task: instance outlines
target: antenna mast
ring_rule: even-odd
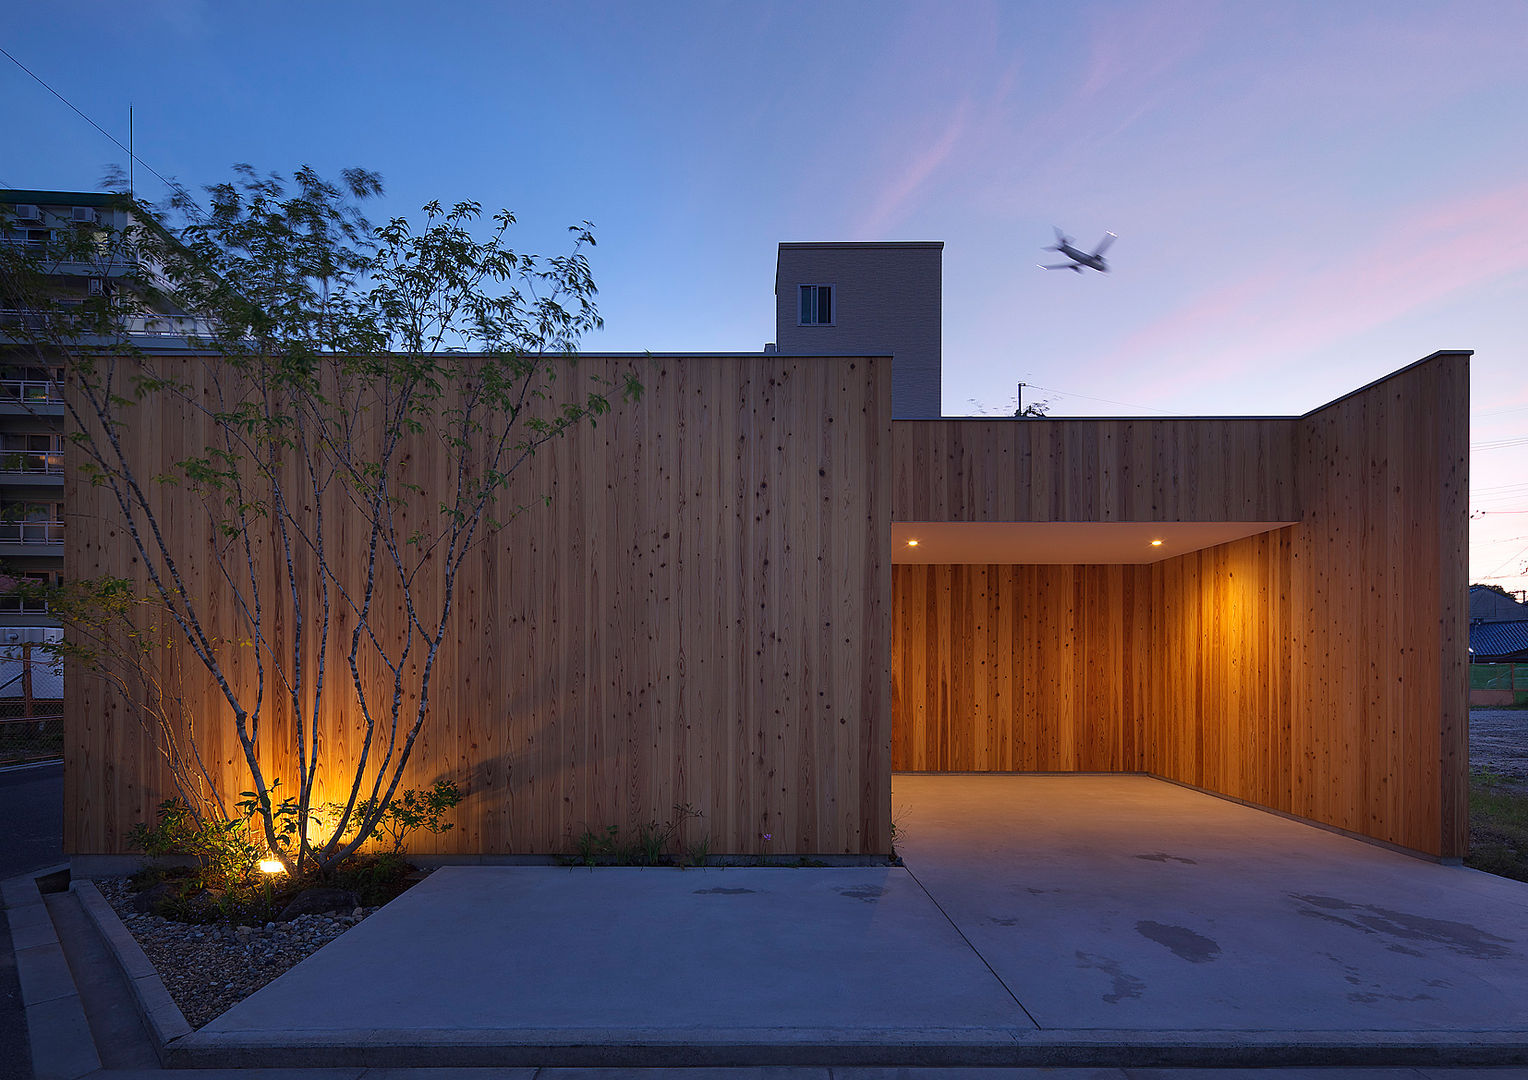
[[[134,196],[134,159],[135,157],[133,149],[133,107],[130,102],[129,111],[129,197],[131,202]]]

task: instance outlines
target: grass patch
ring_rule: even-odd
[[[1487,770],[1473,770],[1470,779],[1470,852],[1464,863],[1470,867],[1521,881],[1528,881],[1528,789],[1509,783],[1499,775]]]

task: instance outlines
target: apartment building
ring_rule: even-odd
[[[28,328],[48,316],[42,305],[59,310],[130,288],[143,300],[140,283],[157,277],[157,267],[130,243],[129,226],[158,227],[129,197],[112,193],[0,189],[0,242],[45,273],[43,294],[24,295],[13,275],[0,275],[0,564],[9,575],[56,581],[63,571],[64,407],[60,394],[61,360],[38,346]],[[137,302],[123,325],[138,348],[183,349],[197,322],[181,311]],[[58,631],[44,604],[12,594],[0,596],[0,646],[47,640]]]

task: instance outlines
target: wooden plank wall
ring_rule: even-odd
[[[1294,812],[1433,854],[1462,855],[1467,847],[1467,721],[1468,353],[1440,353],[1310,414],[1301,425],[1298,465],[1304,517],[1294,555],[1296,710],[1292,735]]]
[[[1301,526],[1293,526],[1186,554],[1151,566],[1152,673],[1144,759],[1148,772],[1286,812],[1297,812],[1291,800],[1293,696],[1291,645],[1296,638],[1292,597],[1293,554]]]
[[[993,565],[903,564],[893,569],[893,769],[916,771],[1143,771],[1142,733],[1149,716],[1151,568],[1147,566]]]
[[[570,850],[579,832],[668,819],[679,802],[701,810],[685,839],[708,836],[712,852],[884,853],[890,847],[890,583],[889,359],[684,356],[640,361],[646,396],[539,454],[511,497],[524,503],[550,492],[552,507],[532,509],[477,552],[459,598],[454,640],[437,672],[431,714],[408,774],[409,784],[453,776],[469,790],[453,831],[414,847],[446,853],[544,853]],[[171,790],[148,737],[99,684],[71,677],[66,765],[66,848],[73,853],[120,853],[125,832]],[[97,490],[70,477],[66,559],[71,576],[134,570]],[[134,450],[154,472],[205,441],[206,433],[184,409],[165,405]],[[177,503],[167,508],[193,545],[187,568],[197,591],[218,595],[198,510]],[[272,705],[261,752],[272,773],[289,776],[291,718]],[[204,749],[235,792],[242,788],[236,744],[203,721]],[[338,706],[326,719],[325,739],[340,764],[355,752],[355,719]],[[228,707],[189,668],[196,715],[225,716]],[[438,484],[427,453],[412,457],[404,479]],[[630,360],[585,358],[579,368],[613,374]],[[250,679],[249,664],[233,658],[236,679]]]
[[[899,769],[1142,770],[1433,855],[1457,857],[1467,849],[1467,561],[1468,353],[1436,354],[1300,419],[1205,421],[1197,435],[1177,421],[898,422],[893,428],[898,520],[1301,520],[1301,524],[1141,567],[897,566],[894,571],[894,767]],[[1162,458],[1119,450],[1125,446],[1175,447]],[[1049,447],[1057,475],[1046,477],[1039,452]],[[1226,475],[1242,476],[1257,489],[1227,487]],[[988,491],[973,481],[978,474],[999,477]]]
[[[1295,418],[1209,418],[1178,420],[958,420],[898,421],[893,424],[893,521],[1024,522],[1191,521],[1291,521],[1299,518],[1295,484]]]

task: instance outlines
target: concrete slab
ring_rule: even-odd
[[[25,1020],[30,1037],[30,1049],[35,1080],[73,1080],[100,1070],[101,1062],[78,995],[71,994],[25,1006]]]
[[[179,1067],[361,1066],[379,1070],[497,1066],[508,1077],[519,1067],[609,1068],[761,1066],[865,1070],[863,1080],[918,1066],[1004,1066],[957,1076],[1030,1076],[1026,1066],[1078,1067],[1071,1076],[1170,1080],[1160,1067],[1245,1066],[1386,1066],[1372,1080],[1418,1079],[1436,1066],[1528,1063],[1528,886],[1406,856],[1146,777],[898,776],[892,791],[907,868],[666,870],[448,867],[204,1028],[170,1042],[167,1060]],[[920,1067],[905,1076],[946,1075]]]
[[[906,775],[894,778],[893,808],[900,821],[898,848],[912,871],[1043,1029],[1420,1032],[1528,1030],[1528,885],[1425,861],[1164,782],[1138,776]]]
[[[60,998],[72,996],[77,992],[61,946],[55,938],[50,942],[16,950],[17,968],[24,1003],[27,1008]]]
[[[899,868],[714,870],[477,867],[444,869],[191,1036],[374,1030],[383,1027],[505,1033],[576,1029],[615,1030],[947,1030],[1033,1028],[1031,1021],[905,870]]]

